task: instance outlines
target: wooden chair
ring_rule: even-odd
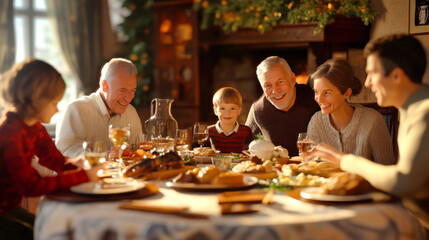
[[[398,111],[396,108],[392,107],[381,107],[376,103],[358,103],[366,107],[368,107],[372,108],[377,111],[381,114],[383,115],[385,121],[392,140],[394,154],[396,161],[398,158],[398,146],[397,142],[398,130],[399,124]]]

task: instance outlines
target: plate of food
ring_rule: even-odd
[[[166,186],[172,188],[180,190],[222,190],[237,189],[246,188],[254,185],[258,183],[258,179],[256,177],[250,176],[243,176],[243,181],[242,183],[234,184],[226,184],[208,183],[204,184],[198,183],[189,183],[171,182],[173,181],[166,182]]]
[[[180,190],[214,190],[237,189],[249,187],[255,185],[258,181],[257,177],[249,176],[244,176],[243,174],[232,172],[222,172],[219,168],[212,166],[207,166],[202,168],[195,168],[184,173],[180,174],[170,181],[166,183],[166,186],[169,187]]]
[[[308,188],[303,189],[300,193],[301,197],[305,199],[321,201],[342,202],[359,201],[377,199],[379,199],[381,193],[376,191],[367,180],[356,174],[345,172],[337,176],[329,178],[326,182],[321,185],[320,187]]]
[[[273,179],[277,177],[278,176],[277,171],[273,171],[271,172],[254,173],[241,173],[245,176],[252,176],[257,178],[260,179],[264,180],[269,179]]]
[[[273,164],[271,160],[267,160],[263,161],[259,159],[255,160],[252,157],[252,160],[244,161],[240,163],[235,165],[232,169],[233,172],[241,173],[248,176],[253,176],[259,179],[272,179],[274,178],[278,175],[276,170],[274,169]]]
[[[69,189],[73,192],[82,194],[99,195],[119,194],[137,191],[145,187],[145,183],[136,180],[131,178],[106,178],[102,180],[97,182],[89,182],[83,183],[79,185],[73,186]]]
[[[326,178],[315,175],[300,173],[300,174],[293,176],[286,176],[282,174],[279,177],[277,181],[281,184],[286,186],[295,187],[317,187],[326,182],[327,180]]]
[[[308,187],[310,188],[305,188],[300,192],[300,196],[305,199],[312,200],[320,201],[337,202],[349,202],[358,201],[371,200],[377,196],[378,192],[371,192],[362,194],[352,195],[341,195],[325,194],[320,187]]]
[[[297,175],[301,173],[321,176],[322,177],[329,177],[337,175],[337,174],[342,172],[338,165],[333,164],[333,163],[323,161],[321,162],[313,161],[309,161],[307,162],[302,162],[298,164],[287,164],[282,166],[282,171],[284,175]]]

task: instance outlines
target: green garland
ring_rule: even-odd
[[[370,0],[272,0],[268,1],[264,0],[194,0],[194,10],[202,10],[202,15],[201,28],[206,29],[212,26],[218,26],[226,33],[234,32],[241,28],[245,28],[256,29],[263,33],[280,23],[289,23],[294,24],[302,22],[319,22],[315,30],[315,34],[320,33],[328,23],[332,23],[336,15],[343,15],[348,17],[353,16],[359,17],[366,26],[373,21],[374,21],[376,14],[371,8],[370,4]]]
[[[138,73],[137,89],[132,103],[135,106],[139,106],[143,104],[147,105],[150,103],[153,84],[154,73],[153,70],[153,50],[149,44],[151,35],[153,31],[153,21],[154,17],[153,8],[153,0],[124,0],[122,7],[128,10],[130,14],[124,18],[124,22],[119,25],[125,35],[126,35],[127,39],[124,44],[124,57],[131,60],[136,66],[139,74]]]
[[[318,22],[318,26],[315,30],[315,34],[321,32],[326,25],[334,21],[335,16],[339,15],[359,17],[366,26],[374,20],[377,13],[371,10],[370,0],[249,0],[194,0],[194,11],[202,10],[201,28],[206,29],[212,26],[218,26],[227,33],[234,32],[241,28],[257,29],[262,33],[268,31],[273,27],[281,23],[289,23],[294,24],[302,22]],[[138,106],[144,104],[148,105],[152,97],[152,91],[154,75],[153,58],[153,50],[149,45],[153,30],[154,12],[153,8],[154,0],[124,0],[122,7],[128,10],[130,14],[124,18],[124,22],[120,26],[127,39],[124,44],[124,56],[132,61],[136,66],[139,73],[136,93],[133,101],[133,105]]]

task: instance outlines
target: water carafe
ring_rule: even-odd
[[[152,141],[154,144],[156,152],[163,153],[168,152],[174,150],[175,137],[178,126],[177,122],[174,118],[171,113],[171,106],[174,100],[170,99],[164,99],[154,98],[151,103],[151,116],[145,123],[145,128],[147,133],[148,141]]]

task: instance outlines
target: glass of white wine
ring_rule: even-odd
[[[105,162],[107,158],[107,154],[105,146],[103,142],[101,141],[92,142],[88,141],[84,141],[83,144],[85,162],[84,165],[89,168],[92,167],[96,166]]]
[[[313,150],[316,144],[314,140],[310,139],[309,135],[306,133],[299,133],[297,141],[297,146],[299,153],[299,155],[304,159],[302,160],[306,160],[306,158],[307,154]]]
[[[122,172],[122,168],[125,167],[125,166],[122,159],[122,155],[123,151],[128,145],[128,144],[130,137],[130,124],[120,125],[111,124],[110,126],[109,124],[109,138],[114,146],[118,151],[118,160],[117,160],[120,170],[120,172]]]
[[[204,143],[208,138],[208,132],[207,125],[203,123],[196,123],[194,124],[193,135],[194,139],[197,141],[200,146],[200,148],[202,148]]]
[[[113,124],[109,125],[109,138],[114,146],[120,148],[124,145],[127,145],[130,137],[130,125],[128,124],[124,126],[116,125]]]
[[[175,146],[176,144],[176,149],[179,151],[183,151],[188,150],[189,145],[188,144],[188,129],[177,129],[176,134],[176,141]]]

